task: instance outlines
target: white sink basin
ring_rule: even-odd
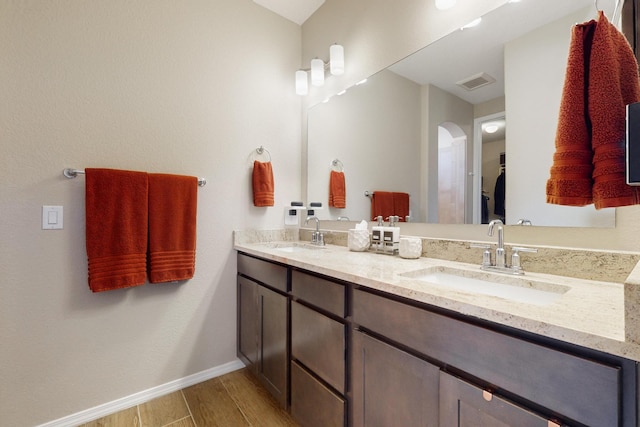
[[[275,249],[279,251],[291,253],[312,250],[321,250],[326,248],[322,246],[313,245],[309,243],[297,242],[280,242],[278,243],[267,243],[266,246],[270,248]]]
[[[425,282],[450,289],[468,293],[486,295],[523,303],[543,306],[552,304],[571,288],[567,286],[528,279],[527,277],[493,274],[480,271],[473,271],[444,267],[433,267],[400,274],[401,276]]]

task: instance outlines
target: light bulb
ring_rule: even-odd
[[[302,70],[298,70],[295,74],[295,78],[296,94],[304,96],[308,94],[308,85],[307,72]]]
[[[311,60],[311,83],[315,86],[324,86],[324,62],[320,59],[315,59]]]
[[[344,74],[344,50],[343,46],[337,44],[333,44],[335,45],[330,46],[330,71],[332,75],[340,75]]]

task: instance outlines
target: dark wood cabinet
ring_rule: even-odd
[[[262,284],[262,280],[274,278],[278,288],[287,288],[287,268],[267,263],[267,262],[239,255],[238,259],[239,273],[237,280],[238,320],[238,355],[268,390],[285,409],[288,405],[289,375],[289,349],[288,345],[289,313],[288,296]]]
[[[634,361],[461,315],[364,287],[239,253],[238,258],[238,355],[276,398],[303,427],[364,427],[403,426],[482,427],[577,426],[638,427],[638,364]]]
[[[353,333],[352,370],[352,414],[354,427],[377,427],[400,426],[438,427],[439,377],[439,368],[402,350],[357,331]]]

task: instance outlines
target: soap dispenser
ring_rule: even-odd
[[[396,225],[399,220],[399,216],[389,216],[389,226],[383,228],[383,233],[384,251],[393,254],[398,253],[399,249],[400,233],[400,228]]]
[[[373,226],[372,227],[371,243],[371,247],[376,250],[382,250],[384,247],[383,232],[384,228],[383,216],[378,216],[373,219],[377,221],[377,225]]]

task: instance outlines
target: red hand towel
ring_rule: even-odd
[[[394,214],[394,198],[392,192],[374,191],[372,199],[371,209],[372,220],[374,220],[381,215],[385,219]]]
[[[332,170],[330,174],[329,193],[329,206],[337,208],[346,208],[346,186],[344,173]]]
[[[399,216],[399,221],[405,222],[408,215],[409,216],[410,211],[409,194],[401,192],[394,192],[393,195],[394,211],[393,215]]]
[[[86,169],[86,244],[89,272],[87,281],[92,292],[98,292],[141,285],[146,282],[146,263],[148,220],[147,206],[148,184],[147,173],[106,169]]]
[[[572,28],[572,32],[564,84],[561,100],[559,117],[555,142],[556,148],[550,173],[550,178],[546,184],[547,203],[576,206],[584,206],[592,203],[592,161],[593,155],[591,144],[590,125],[586,107],[586,89],[587,77],[585,73],[585,60],[588,56],[589,49],[585,53],[585,44],[589,47],[591,43],[584,43],[592,38],[595,27],[595,21],[591,21],[585,24],[576,25]]]
[[[596,209],[631,205],[640,203],[640,188],[626,185],[625,168],[625,133],[626,105],[640,100],[640,79],[638,73],[638,65],[631,47],[624,36],[607,19],[600,10],[591,50],[589,73],[588,100],[589,114],[592,124],[592,147],[594,152],[593,161],[594,166],[593,175],[593,198]]]
[[[569,58],[562,97],[560,115],[556,139],[556,151],[550,177],[547,183],[547,203],[580,206],[594,203],[596,209],[630,205],[640,203],[640,188],[625,185],[625,154],[624,141],[626,104],[640,101],[640,79],[638,75],[638,65],[632,50],[624,36],[599,12],[597,20],[574,26],[570,47]]]
[[[274,180],[271,162],[260,162],[256,160],[254,163],[252,178],[254,206],[261,207],[274,206]]]
[[[186,280],[193,277],[195,269],[197,196],[198,182],[196,177],[162,174],[149,174],[149,279],[151,283]]]

